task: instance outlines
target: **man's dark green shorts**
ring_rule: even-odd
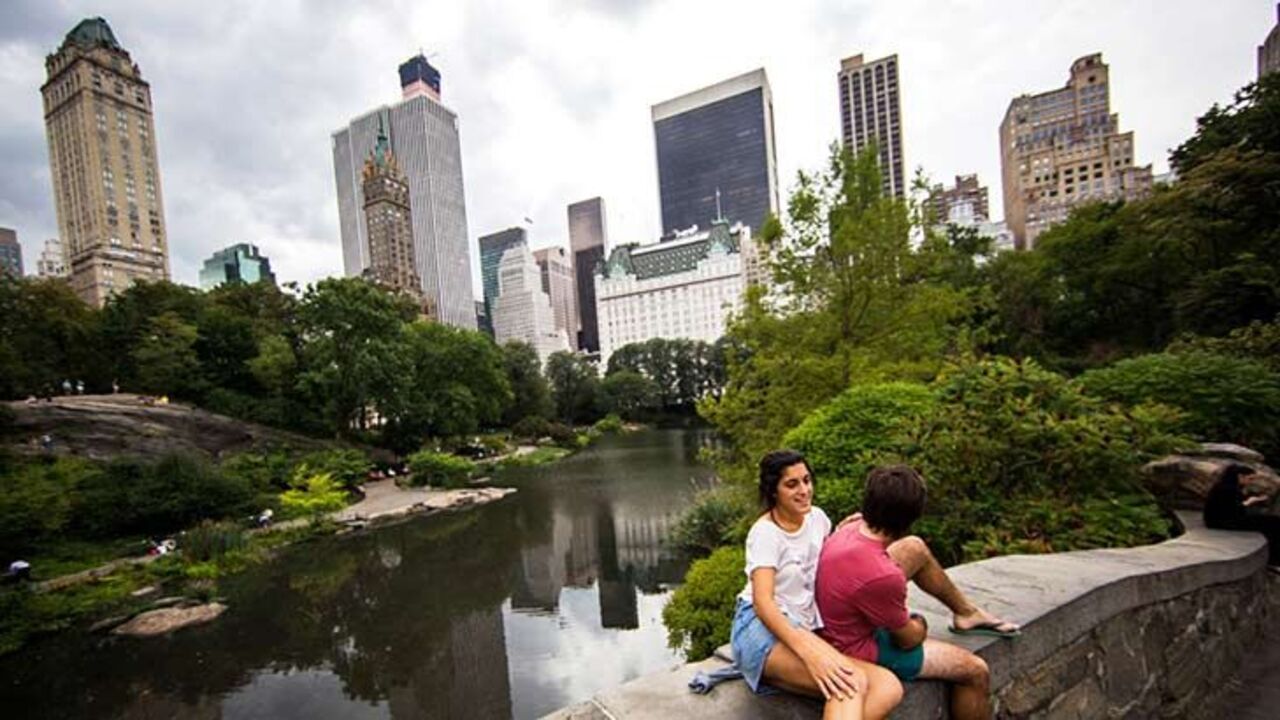
[[[875,637],[878,648],[877,664],[890,670],[901,680],[905,682],[915,680],[921,671],[924,659],[923,643],[909,650],[903,650],[895,645],[889,632],[883,629],[875,629]]]

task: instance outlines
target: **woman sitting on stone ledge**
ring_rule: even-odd
[[[1232,463],[1222,470],[1218,479],[1207,495],[1204,511],[1205,526],[1216,529],[1253,531],[1263,533],[1269,544],[1268,564],[1275,568],[1280,565],[1280,517],[1266,514],[1263,509],[1273,503],[1280,489],[1274,478],[1262,473],[1243,463]]]
[[[819,554],[833,524],[823,511],[811,505],[814,481],[810,467],[801,454],[783,449],[765,455],[760,464],[759,492],[764,510],[751,528],[746,543],[746,585],[738,599],[731,637],[736,664],[754,693],[770,693],[775,688],[826,699],[823,720],[883,718],[902,700],[902,685],[891,672],[873,664],[845,656],[815,634],[823,625],[815,604],[814,589]]]

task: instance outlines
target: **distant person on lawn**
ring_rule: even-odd
[[[953,720],[975,720],[991,718],[990,675],[986,662],[968,650],[946,642],[928,639],[925,618],[907,611],[907,580],[912,580],[926,592],[940,600],[953,612],[952,633],[1011,637],[1019,634],[1019,627],[992,616],[972,603],[952,582],[922,539],[909,535],[910,527],[923,513],[926,496],[925,480],[913,469],[903,464],[872,469],[867,479],[862,512],[841,525],[823,547],[819,561],[815,592],[818,610],[825,623],[820,635],[845,655],[876,663],[893,671],[903,682],[919,679],[941,679],[955,684],[951,691],[950,716]]]

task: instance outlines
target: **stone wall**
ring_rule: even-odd
[[[1007,556],[950,568],[953,579],[977,601],[995,613],[1024,625],[1023,635],[1013,640],[960,638],[945,631],[950,619],[942,605],[912,589],[911,606],[927,615],[932,638],[961,644],[980,654],[991,666],[997,716],[1005,719],[1230,717],[1218,712],[1219,702],[1245,657],[1280,620],[1280,577],[1265,570],[1266,544],[1260,535],[1205,530],[1195,514],[1182,514],[1187,533],[1165,543],[1141,548],[1087,551],[1038,556]],[[821,715],[818,703],[793,696],[755,697],[739,682],[723,684],[706,697],[690,694],[685,685],[696,669],[710,670],[727,665],[727,647],[717,657],[641,678],[547,717],[557,720],[609,720],[682,717],[810,719]],[[939,683],[913,682],[893,718],[904,720],[944,720],[946,687]]]

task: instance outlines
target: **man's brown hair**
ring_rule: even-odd
[[[876,467],[869,472],[865,485],[862,513],[866,524],[871,528],[897,538],[907,535],[911,526],[923,513],[927,493],[924,478],[912,467],[901,464]]]

